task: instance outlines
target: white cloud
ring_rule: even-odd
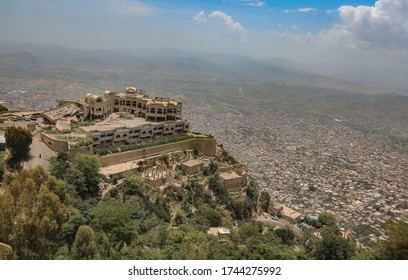
[[[246,5],[251,6],[257,7],[261,7],[265,6],[266,3],[263,1],[244,1],[247,2]]]
[[[133,16],[148,16],[153,13],[153,8],[139,1],[117,0],[119,1],[113,1],[111,4],[111,10],[119,14]]]
[[[343,6],[339,8],[339,14],[344,23],[344,27],[357,38],[363,41],[371,43],[373,45],[391,49],[407,48],[408,44],[408,0],[377,0],[374,6],[359,6],[355,7],[351,6]]]
[[[335,25],[332,29],[320,31],[316,36],[316,42],[325,47],[340,47],[346,49],[357,49],[359,45],[358,41],[353,35],[353,34],[341,25]]]
[[[192,18],[199,23],[203,23],[207,21],[207,19],[204,11],[200,11],[197,15]]]
[[[296,12],[305,13],[314,12],[318,10],[317,8],[297,8],[299,9],[289,10],[284,10],[284,13],[291,13]]]
[[[305,13],[317,11],[317,9],[315,8],[301,8],[297,9],[298,12],[302,12]]]
[[[219,11],[214,11],[208,16],[211,18],[219,18],[223,20],[226,25],[234,31],[241,32],[239,33],[243,34],[247,33],[247,31],[240,23],[236,22],[234,22],[231,16],[226,14],[226,13]]]

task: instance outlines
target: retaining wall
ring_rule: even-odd
[[[52,150],[56,152],[64,151],[67,152],[69,148],[69,145],[67,140],[62,140],[54,138],[53,137],[42,132],[41,133],[41,138],[44,143]]]
[[[100,159],[101,167],[125,162],[139,159],[152,156],[163,154],[180,150],[188,150],[197,147],[204,155],[209,156],[214,156],[216,151],[216,139],[191,139],[183,141],[148,148],[109,155],[103,156]]]

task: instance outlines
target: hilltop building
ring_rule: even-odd
[[[104,97],[91,94],[87,94],[85,97],[85,102],[89,108],[89,120],[101,120],[107,118],[110,114],[115,113],[125,112],[144,119],[157,122],[158,121],[173,121],[181,119],[182,107],[182,103],[171,98],[159,97],[150,98],[146,95],[145,95],[143,90],[140,90],[134,87],[127,87],[124,92],[119,92],[105,91]]]
[[[42,113],[43,118],[45,122],[54,125],[58,132],[65,134],[71,134],[71,123],[80,123],[86,121],[94,122],[94,124],[85,126],[81,125],[79,127],[80,133],[92,137],[93,143],[93,149],[115,147],[119,147],[126,144],[139,144],[172,137],[186,135],[190,128],[189,122],[181,118],[182,108],[182,102],[166,97],[159,97],[149,98],[144,91],[135,87],[128,87],[122,92],[105,91],[103,97],[88,93],[83,100],[77,101],[67,100],[61,102],[59,107]]]

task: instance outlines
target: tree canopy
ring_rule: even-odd
[[[408,260],[408,223],[390,223],[385,226],[385,228],[388,239],[380,243],[380,258],[384,259],[397,260]]]
[[[24,170],[17,175],[9,184],[4,185],[3,190],[0,194],[0,230],[0,241],[10,245],[18,259],[52,259],[57,249],[58,236],[61,226],[67,217],[66,198],[65,184],[49,174],[40,166],[30,170]]]
[[[0,113],[3,112],[7,112],[8,110],[8,109],[5,105],[1,104],[0,105]]]
[[[83,154],[80,154],[72,158],[70,164],[68,154],[65,152],[60,152],[57,156],[50,159],[50,170],[51,174],[64,181],[75,188],[76,193],[82,198],[88,198],[97,197],[99,194],[99,185],[101,178],[99,171],[100,165],[98,160],[95,156]]]
[[[24,160],[28,158],[30,150],[30,146],[32,142],[32,136],[30,131],[21,127],[10,126],[6,128],[5,132],[6,146],[10,151],[12,161],[17,162]]]

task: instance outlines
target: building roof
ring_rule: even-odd
[[[56,123],[56,129],[61,132],[63,133],[66,132],[71,132],[71,129],[70,122],[65,120],[58,120]]]
[[[146,120],[143,118],[134,117],[133,119],[108,119],[100,122],[94,125],[81,127],[82,130],[91,133],[107,131],[112,130],[133,128],[145,126],[158,126],[161,124],[163,125],[167,122],[155,122]],[[178,120],[176,121],[171,121],[171,123],[181,122]]]
[[[242,177],[238,175],[234,172],[225,172],[223,173],[222,173],[219,175],[221,179],[226,180],[234,179],[239,178],[240,178]]]
[[[216,236],[220,235],[229,234],[231,233],[229,229],[222,227],[210,227],[207,232],[209,234]]]
[[[202,164],[204,163],[200,160],[198,160],[192,159],[194,160],[189,160],[185,162],[184,162],[181,164],[189,167],[192,167],[197,166]]]
[[[48,111],[44,112],[43,111],[43,115],[54,122],[58,121],[57,120],[71,117],[75,117],[78,113],[83,115],[83,111],[79,106],[79,105],[72,103],[70,103]]]
[[[279,210],[281,210],[282,214],[283,215],[289,217],[293,219],[296,219],[303,215],[302,214],[282,204],[273,202],[273,208]]]

